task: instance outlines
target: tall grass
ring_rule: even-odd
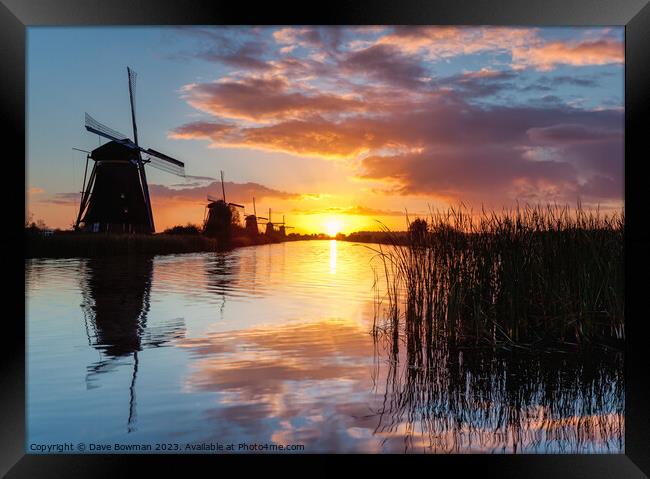
[[[597,211],[585,211],[579,206],[574,209],[556,206],[528,206],[498,213],[482,211],[476,214],[462,206],[442,212],[431,212],[427,218],[409,222],[408,235],[392,233],[385,228],[388,246],[377,249],[386,283],[388,306],[384,327],[395,335],[400,326],[407,329],[407,337],[418,337],[429,344],[443,337],[453,342],[471,341],[505,346],[578,345],[593,343],[619,346],[624,339],[623,264],[624,212],[604,215]]]

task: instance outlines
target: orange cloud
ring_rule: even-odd
[[[576,66],[597,65],[603,65],[624,62],[624,47],[622,43],[613,39],[605,38],[601,39],[578,42],[553,42],[537,46],[530,47],[524,45],[515,47],[512,52],[513,66],[518,67],[534,67],[540,70],[549,70],[561,64]]]
[[[189,104],[200,110],[222,118],[242,119],[252,121],[264,121],[296,117],[306,114],[362,110],[366,107],[362,101],[330,93],[307,92],[292,88],[286,79],[274,75],[274,77],[251,77],[240,79],[227,78],[213,83],[191,84],[183,88],[184,97]]]
[[[31,196],[43,193],[45,192],[45,190],[39,187],[30,187],[27,191],[27,195]]]
[[[317,156],[330,159],[353,158],[374,148],[379,148],[387,145],[388,125],[377,122],[369,122],[363,119],[352,119],[338,123],[320,118],[301,120],[291,120],[266,126],[234,129],[221,124],[208,122],[195,122],[183,125],[171,131],[168,137],[180,139],[207,139],[211,141],[211,147],[240,147],[285,152],[302,156]]]
[[[515,46],[528,44],[538,38],[536,29],[526,28],[494,27],[487,28],[475,27],[450,27],[428,26],[418,27],[404,26],[395,28],[393,33],[380,37],[376,43],[392,45],[409,54],[424,54],[431,58],[445,58],[454,56],[471,54],[489,50],[496,51],[506,51]]]

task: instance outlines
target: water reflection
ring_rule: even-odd
[[[591,351],[580,354],[513,352],[502,352],[479,348],[462,350],[449,347],[442,341],[425,345],[405,333],[397,339],[406,345],[405,351],[393,344],[394,338],[378,337],[384,351],[385,367],[383,405],[377,410],[378,424],[375,431],[389,440],[403,441],[404,451],[443,452],[561,452],[574,453],[623,451],[624,423],[623,359],[621,354]]]
[[[240,278],[238,257],[229,252],[216,252],[206,258],[205,269],[206,271],[207,283],[209,290],[217,294],[220,299],[220,311],[222,318],[226,304],[226,299],[230,292],[237,289],[238,278]]]
[[[83,299],[82,308],[85,326],[89,344],[100,352],[100,359],[87,367],[86,385],[89,390],[98,386],[99,375],[111,371],[124,364],[123,358],[132,358],[132,374],[129,390],[128,432],[135,430],[136,414],[136,382],[138,371],[138,352],[145,348],[161,347],[170,341],[184,337],[184,323],[182,317],[159,325],[148,325],[147,317],[150,307],[150,295],[153,272],[153,258],[141,257],[108,258],[93,258],[86,261],[81,289]]]
[[[306,444],[310,452],[341,452],[359,450],[359,440],[348,431],[360,428],[370,430],[373,426],[368,405],[369,380],[372,367],[372,341],[365,326],[342,320],[322,320],[311,322],[296,322],[279,326],[257,327],[239,331],[216,333],[200,338],[188,338],[178,344],[192,354],[194,367],[186,382],[188,392],[218,392],[219,402],[205,412],[215,428],[215,440],[225,432],[243,437],[248,441],[271,441],[282,444]]]
[[[329,268],[330,274],[336,274],[337,258],[337,241],[335,240],[331,240],[330,243],[330,247]]]
[[[69,437],[79,441],[255,442],[305,445],[307,452],[623,452],[623,358],[602,353],[530,355],[450,348],[444,343],[401,329],[396,336],[371,335],[378,307],[373,298],[372,250],[341,241],[308,241],[243,248],[226,253],[173,255],[150,258],[35,261],[27,266],[29,361],[28,413],[30,442],[55,442]]]

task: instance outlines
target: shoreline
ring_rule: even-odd
[[[256,238],[240,236],[235,237],[227,244],[222,244],[216,239],[198,235],[177,235],[160,233],[152,235],[118,235],[65,233],[48,236],[27,235],[25,239],[25,259],[87,258],[92,257],[131,256],[149,256],[207,252],[228,251],[237,248],[301,240],[306,238],[292,239],[277,238],[260,235]]]

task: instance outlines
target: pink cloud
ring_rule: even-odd
[[[620,41],[609,38],[576,42],[563,42],[557,41],[531,47],[526,45],[517,46],[512,51],[513,64],[517,67],[534,67],[540,70],[550,70],[559,65],[585,66],[590,65],[622,64],[624,60],[624,46]]]

